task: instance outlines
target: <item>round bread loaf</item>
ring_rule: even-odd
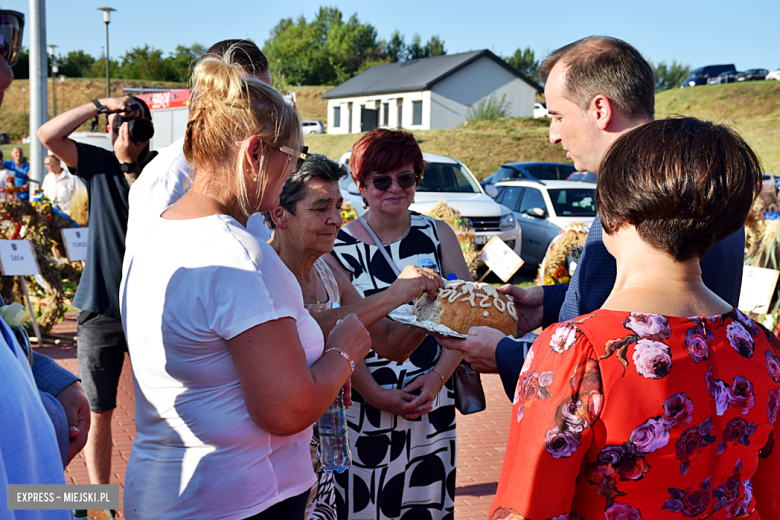
[[[515,336],[517,332],[517,313],[513,302],[508,296],[498,293],[491,285],[475,282],[467,282],[460,280],[448,281],[444,288],[440,289],[436,299],[432,301],[426,293],[417,299],[414,305],[413,311],[418,320],[431,322],[443,325],[461,334],[467,334],[470,328],[476,326],[485,326],[494,328],[501,331],[508,336]]]

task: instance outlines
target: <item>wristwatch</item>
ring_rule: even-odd
[[[130,163],[120,163],[120,170],[124,173],[131,173],[140,174],[140,167],[137,161]]]

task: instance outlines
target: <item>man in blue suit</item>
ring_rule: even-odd
[[[582,39],[556,50],[545,59],[539,70],[539,76],[545,84],[545,97],[551,118],[550,142],[561,145],[578,170],[598,173],[601,161],[612,143],[626,132],[653,120],[655,81],[652,69],[633,46],[615,38],[596,36]],[[570,283],[540,287],[520,288],[508,285],[498,290],[512,296],[518,309],[518,337],[537,328],[568,320],[600,308],[612,290],[616,275],[616,262],[603,245],[601,221],[596,217],[592,224],[582,255]],[[499,372],[506,394],[512,399],[522,365],[532,343],[506,337],[499,331],[485,327],[474,327],[469,331],[470,337],[464,340],[439,340],[440,345],[462,351],[465,359],[478,372]],[[700,260],[704,284],[733,306],[738,304],[744,253],[744,228],[715,246]]]

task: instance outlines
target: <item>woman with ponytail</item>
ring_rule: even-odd
[[[130,519],[169,518],[206,519],[301,519],[310,487],[315,483],[309,448],[311,426],[326,410],[370,347],[369,334],[354,315],[346,316],[325,340],[319,327],[305,309],[299,284],[270,246],[245,230],[249,214],[273,209],[285,180],[300,162],[302,140],[299,117],[275,89],[246,74],[230,60],[230,51],[223,57],[206,56],[193,71],[193,104],[183,150],[193,172],[191,189],[162,213],[139,243],[125,275],[121,292],[123,321],[133,367],[136,401],[136,435],[125,478],[124,513]]]

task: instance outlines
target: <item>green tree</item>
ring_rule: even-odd
[[[421,39],[418,33],[415,33],[412,39],[412,41],[407,48],[407,59],[410,60],[419,59],[428,57],[426,48],[422,46]]]
[[[63,74],[69,77],[92,77],[93,65],[96,61],[94,57],[82,50],[71,51],[64,57],[60,56],[57,60],[60,74]]]
[[[20,50],[20,54],[15,65],[14,65],[13,69],[14,78],[19,79],[29,79],[29,49],[22,47]]]
[[[537,73],[537,69],[539,68],[539,61],[535,59],[535,53],[529,46],[524,49],[518,48],[512,56],[503,59],[508,63],[517,69],[526,76],[534,81],[538,82],[539,80]]]
[[[302,84],[333,84],[345,81],[355,75],[368,62],[378,63],[384,61],[385,56],[375,28],[368,23],[360,22],[355,13],[345,22],[342,14],[336,7],[321,7],[313,20],[309,23],[302,15],[296,22],[289,18],[281,20],[272,30],[270,38],[265,42],[263,49],[268,59],[274,81],[280,81],[289,85]]]
[[[425,51],[426,55],[431,57],[444,55],[448,54],[444,46],[444,41],[437,35],[433,35],[428,42],[425,47]]]
[[[656,92],[679,87],[685,79],[689,75],[691,68],[688,64],[684,65],[672,59],[672,63],[668,65],[663,61],[656,64],[649,62],[654,72],[656,83]]]
[[[406,44],[404,40],[404,37],[397,28],[392,34],[390,39],[384,47],[384,52],[389,58],[391,62],[403,61],[405,59],[407,52]]]
[[[167,59],[169,69],[169,73],[176,81],[185,83],[189,81],[192,66],[198,58],[199,58],[208,50],[202,44],[194,43],[189,47],[182,45],[177,45],[176,49]]]

